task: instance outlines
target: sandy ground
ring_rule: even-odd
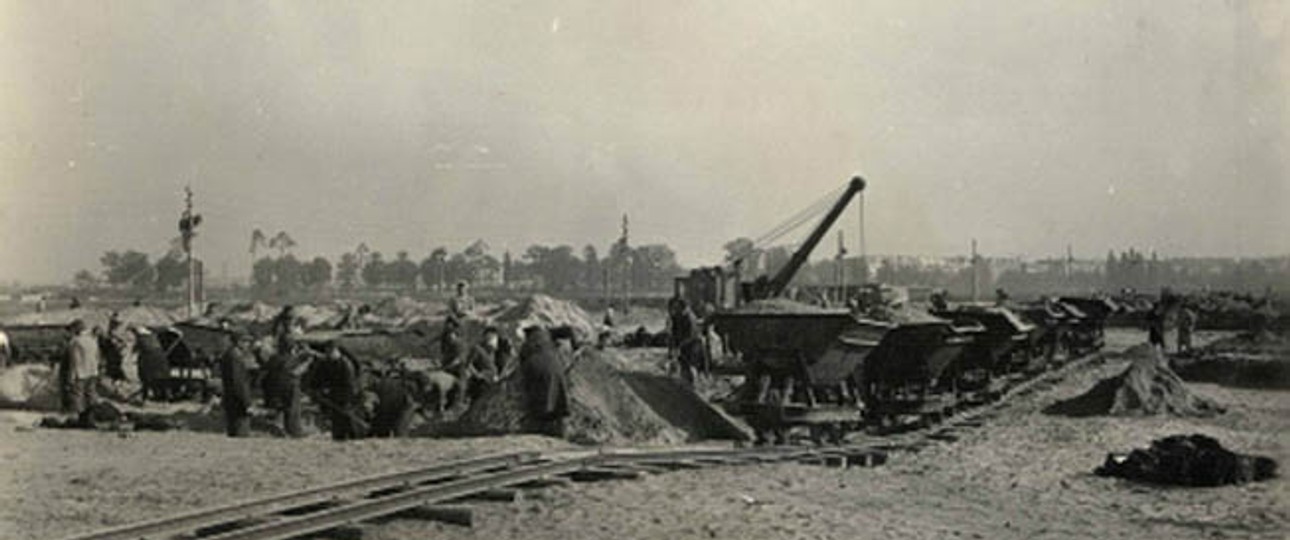
[[[1074,419],[1044,415],[1038,411],[1054,401],[1076,395],[1125,366],[1114,360],[1076,372],[1053,389],[1017,399],[986,425],[966,431],[958,441],[938,443],[916,454],[895,454],[887,467],[843,470],[801,465],[718,468],[653,476],[642,479],[548,489],[542,497],[511,504],[480,503],[474,529],[428,522],[398,519],[364,527],[368,539],[448,538],[1006,538],[1284,538],[1290,527],[1290,486],[1285,478],[1244,486],[1205,489],[1159,488],[1091,475],[1108,452],[1145,446],[1154,438],[1175,433],[1202,432],[1216,437],[1231,449],[1271,456],[1285,466],[1290,463],[1290,393],[1194,385],[1192,389],[1229,407],[1229,413],[1215,419]],[[15,430],[33,420],[29,415],[7,413],[0,420],[0,538],[49,538],[235,500],[470,455],[508,450],[558,448],[564,443],[538,437],[390,440],[338,444],[317,438],[300,441],[273,439],[234,440],[202,433],[139,433],[124,438],[112,433]],[[1142,334],[1112,335],[1112,347],[1138,342]]]

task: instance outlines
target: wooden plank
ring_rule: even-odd
[[[396,516],[400,518],[436,521],[467,527],[473,527],[473,508],[462,505],[446,505],[430,504],[416,507],[400,512]]]
[[[500,488],[494,489],[486,490],[468,497],[467,500],[472,500],[513,503],[522,501],[524,496],[524,491],[516,489],[510,489]]]

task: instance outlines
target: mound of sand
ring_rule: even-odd
[[[598,351],[584,349],[575,353],[567,370],[571,414],[566,423],[566,437],[571,441],[583,444],[627,444],[631,443],[672,444],[686,441],[689,437],[683,430],[666,421],[635,393],[630,385]],[[529,426],[520,378],[517,374],[507,379],[475,401],[446,431],[450,434],[470,436],[521,433]]]
[[[1094,472],[1101,476],[1111,476],[1152,483],[1202,487],[1210,487],[1266,480],[1275,476],[1278,463],[1268,457],[1243,455],[1227,450],[1214,438],[1198,434],[1186,435],[1174,435],[1153,441],[1148,449],[1136,449],[1128,454],[1109,454],[1104,464]]]
[[[0,371],[0,408],[16,408],[45,411],[54,411],[59,409],[59,394],[55,371],[45,364],[19,364]]]
[[[1134,358],[1130,366],[1118,375],[1101,381],[1084,394],[1052,405],[1045,409],[1046,413],[1066,416],[1081,417],[1106,415],[1123,416],[1169,415],[1176,416],[1211,416],[1223,413],[1223,408],[1209,399],[1193,394],[1179,376],[1170,369],[1162,353],[1153,347],[1142,350],[1135,348],[1129,350],[1142,355]]]
[[[493,317],[494,322],[514,330],[535,325],[551,328],[563,326],[570,327],[574,332],[576,339],[583,343],[590,342],[597,335],[597,326],[586,312],[574,303],[557,299],[536,293]]]

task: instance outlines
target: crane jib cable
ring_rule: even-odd
[[[838,192],[835,190],[815,201],[758,238],[758,241],[781,234],[786,229],[793,229],[803,220],[817,213],[828,205],[832,200],[836,199]]]
[[[759,237],[754,242],[754,246],[763,246],[769,242],[773,241],[798,228],[806,222],[822,213],[832,206],[846,186],[836,189],[826,194],[805,208]]]

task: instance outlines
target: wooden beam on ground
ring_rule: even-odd
[[[408,509],[397,514],[399,518],[437,521],[467,527],[473,527],[473,508],[462,505],[437,505],[431,504]]]
[[[569,477],[578,482],[589,482],[611,480],[634,480],[643,478],[645,474],[638,470],[634,470],[600,467],[591,467],[569,473]]]
[[[575,483],[570,479],[563,476],[547,476],[538,479],[532,480],[518,484],[518,487],[527,488],[525,489],[536,488],[559,487],[570,487]]]
[[[524,492],[517,489],[500,488],[498,489],[491,489],[479,492],[467,498],[471,500],[514,503],[522,501],[524,497]]]

